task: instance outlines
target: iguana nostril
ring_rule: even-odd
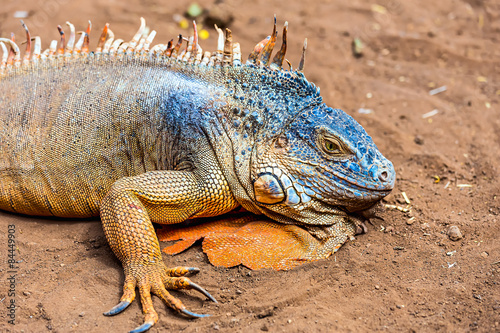
[[[389,176],[388,172],[386,171],[384,171],[379,174],[379,179],[383,182],[387,181]]]

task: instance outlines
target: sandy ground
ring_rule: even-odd
[[[167,330],[189,332],[219,331],[324,332],[340,331],[467,332],[500,332],[499,243],[500,187],[499,183],[500,139],[500,5],[497,0],[483,1],[472,0],[372,1],[349,0],[297,1],[257,0],[251,2],[239,0],[218,5],[235,19],[230,25],[235,40],[240,42],[245,55],[272,30],[272,15],[277,13],[279,25],[289,21],[289,60],[297,65],[304,37],[308,38],[307,78],[319,86],[328,105],[344,109],[363,125],[385,156],[394,162],[398,174],[396,187],[385,203],[412,208],[410,213],[389,209],[369,227],[369,232],[346,244],[332,257],[285,272],[267,270],[251,271],[244,267],[228,269],[212,267],[198,245],[175,257],[164,257],[168,265],[193,265],[201,268],[201,273],[193,278],[221,302],[216,306],[192,292],[175,292],[192,311],[212,314],[209,318],[189,320],[175,314],[155,298],[154,303],[161,319],[151,332]],[[120,265],[108,246],[98,220],[54,220],[0,213],[0,332],[123,332],[142,324],[141,308],[137,300],[122,314],[110,319],[101,315],[119,301],[124,275]],[[25,37],[13,12],[28,10],[26,21],[34,35],[42,36],[45,47],[58,36],[56,26],[69,20],[82,30],[90,18],[95,28],[92,38],[95,45],[100,27],[109,22],[116,35],[128,40],[136,30],[141,16],[158,32],[157,41],[166,41],[184,31],[172,20],[173,14],[182,14],[189,4],[182,1],[135,0],[129,1],[21,1],[3,0],[0,9],[0,35],[7,38],[12,30],[21,42]],[[10,225],[15,226],[17,270],[15,327],[8,324],[9,276],[7,237]],[[350,42],[359,37],[364,45],[362,58],[353,57]],[[447,233],[451,225],[457,226],[464,237],[457,241],[450,240]],[[205,49],[215,49],[215,32],[209,28],[210,38],[201,42]],[[446,91],[433,95],[429,91],[446,85]],[[214,1],[206,1],[205,8],[214,8]],[[406,204],[402,192],[407,194],[410,204]],[[359,108],[370,109],[369,113],[360,113]]]

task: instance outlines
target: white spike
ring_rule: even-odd
[[[236,42],[237,43],[233,43],[233,65],[241,65],[241,55],[240,44]]]
[[[120,46],[124,41],[123,39],[116,39],[112,44],[110,48],[109,53],[115,53]]]
[[[74,51],[75,54],[80,53],[82,48],[85,36],[85,32],[78,32],[78,34],[82,34],[81,35],[77,43],[75,44]]]
[[[15,55],[19,54],[20,52],[19,48],[16,43],[9,39],[5,38],[0,38],[0,42],[8,43],[11,47],[12,48]]]
[[[208,65],[209,62],[211,57],[211,53],[207,51],[206,51],[203,56],[201,63],[201,65]]]
[[[52,40],[49,48],[49,56],[55,54],[56,50],[57,50],[58,42],[57,40]]]
[[[167,47],[165,44],[157,44],[152,47],[151,47],[150,51],[152,54],[157,53],[163,53],[164,51]]]
[[[0,70],[3,70],[6,66],[7,61],[8,57],[8,51],[6,46],[3,41],[2,43],[0,40],[0,46],[2,49],[3,54],[2,57],[2,61],[0,65]]]
[[[202,49],[198,44],[196,57],[195,62],[195,64],[200,64],[202,60],[203,56],[203,51]]]
[[[36,60],[40,58],[41,50],[41,39],[39,36],[35,36],[34,38],[35,42],[34,45],[33,58],[31,59]]]
[[[103,53],[107,53],[110,52],[111,45],[113,44],[114,38],[114,34],[108,27],[108,34],[107,32],[108,38],[105,43],[102,51]]]
[[[218,64],[222,64],[223,60],[223,53],[225,41],[225,39],[223,31],[216,25],[215,26],[216,31],[217,29],[218,35],[218,42],[216,54],[215,64],[220,65]]]
[[[224,48],[224,44],[225,40],[223,31],[216,25],[215,24],[215,28],[218,33],[218,40],[217,51],[219,52],[223,52]]]
[[[152,30],[149,34],[145,41],[143,48],[144,50],[148,51],[150,46],[153,41],[155,37],[157,32],[154,30]]]
[[[144,18],[142,16],[140,19],[141,23],[139,28],[138,30],[132,39],[128,44],[130,49],[135,49],[135,47],[140,40],[143,35],[144,31],[146,27],[146,22]]]
[[[123,42],[125,43],[122,43],[119,47],[117,51],[118,54],[123,53],[129,48],[130,44],[127,42]]]
[[[142,50],[145,40],[144,36],[142,39],[141,37],[141,39],[137,45],[135,49],[129,48],[127,51],[127,53],[134,52],[140,52]]]
[[[184,62],[188,62],[191,57],[193,45],[194,37],[192,36],[190,37],[189,37],[187,46],[186,51],[184,54],[183,59]]]
[[[20,51],[18,46],[16,43],[9,39],[5,38],[0,38],[0,42],[9,43],[14,53],[14,63],[15,67],[19,67],[21,63]]]
[[[212,53],[210,57],[210,59],[208,65],[209,66],[213,67],[215,64],[217,56],[216,53]]]
[[[70,34],[66,47],[65,54],[69,54],[73,53],[73,51],[75,40],[76,35],[75,34],[75,29],[74,25],[67,21],[66,24],[67,25],[69,26],[70,30]]]

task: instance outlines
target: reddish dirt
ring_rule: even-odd
[[[379,2],[354,0],[295,1],[257,0],[250,2],[238,0],[222,3],[235,20],[230,24],[235,40],[240,42],[245,54],[271,31],[273,14],[277,13],[279,25],[289,21],[289,58],[296,66],[304,37],[308,37],[308,53],[305,71],[307,78],[319,86],[328,105],[344,109],[364,126],[385,156],[394,162],[398,174],[396,188],[385,203],[407,207],[401,192],[407,193],[412,213],[389,209],[369,229],[368,233],[345,245],[329,259],[307,264],[286,272],[266,270],[251,271],[243,266],[231,269],[212,267],[198,245],[177,256],[163,258],[170,265],[196,265],[202,272],[192,279],[211,292],[220,302],[217,306],[191,292],[174,292],[192,311],[211,314],[209,318],[189,320],[175,314],[155,298],[154,303],[161,319],[151,332],[167,330],[190,332],[211,331],[229,332],[384,331],[500,332],[499,249],[500,177],[500,7],[497,1],[456,0],[420,1],[383,0]],[[124,332],[142,323],[141,305],[136,301],[123,313],[111,319],[101,314],[117,303],[121,293],[123,274],[120,264],[108,247],[98,220],[54,220],[0,213],[0,332]],[[33,34],[43,36],[44,47],[58,36],[55,26],[70,21],[82,30],[90,18],[96,30],[108,22],[117,36],[128,39],[136,32],[140,16],[146,17],[150,26],[158,31],[157,41],[167,41],[183,30],[172,21],[173,14],[182,14],[188,5],[179,1],[86,1],[55,0],[40,2],[6,0],[0,8],[0,36],[7,37],[12,30],[20,41],[24,40],[23,32],[13,15],[16,10],[29,10],[29,17],[25,19]],[[16,279],[16,326],[7,324],[8,281],[7,240],[8,225],[15,225],[19,268]],[[351,41],[359,37],[364,45],[362,58],[352,57]],[[451,225],[457,225],[464,237],[457,241],[450,240],[446,233]],[[215,49],[215,32],[210,28],[211,38],[201,42],[205,49]],[[429,90],[446,85],[447,91],[431,96]],[[439,113],[426,118],[422,116],[433,109]],[[359,108],[372,109],[368,115],[358,112]],[[94,31],[92,38],[95,44],[99,33]],[[213,1],[207,1],[206,8],[213,7]]]

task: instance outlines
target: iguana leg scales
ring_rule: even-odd
[[[188,311],[181,301],[168,293],[167,289],[195,289],[210,299],[216,301],[208,292],[183,275],[197,273],[199,269],[191,267],[183,267],[167,268],[163,263],[157,237],[151,221],[170,224],[180,222],[191,217],[216,214],[232,209],[237,205],[224,178],[219,176],[217,182],[205,180],[203,176],[183,171],[153,171],[139,176],[124,178],[116,182],[101,204],[101,215],[104,231],[111,248],[123,264],[125,275],[123,294],[119,304],[104,315],[112,315],[120,313],[135,299],[135,288],[138,287],[145,318],[144,324],[137,328],[135,332],[147,331],[159,318],[153,306],[151,294],[157,295],[171,308],[190,317],[202,317],[206,316]]]

